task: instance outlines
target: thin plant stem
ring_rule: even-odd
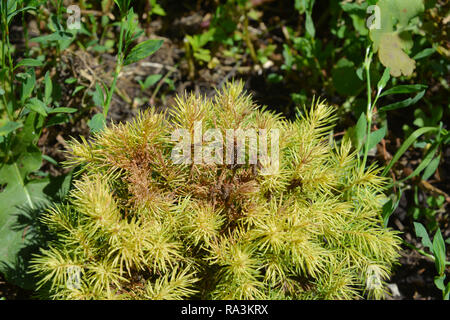
[[[13,63],[11,54],[9,34],[9,28],[7,18],[6,8],[7,8],[5,1],[3,1],[2,6],[2,14],[3,26],[4,32],[2,32],[2,70],[6,69],[6,57],[5,48],[7,52],[9,75],[9,84],[10,88],[9,95],[9,99],[12,103],[12,109],[9,108],[5,95],[3,95],[3,100],[5,105],[5,109],[8,115],[8,118],[12,121],[14,121],[14,115],[13,115],[15,103],[15,98],[14,87],[13,80],[14,82],[13,69]],[[5,86],[5,92],[6,90],[6,74],[5,76],[4,84]]]
[[[411,249],[415,250],[416,251],[420,254],[428,258],[434,262],[435,261],[435,257],[431,254],[425,252],[424,250],[420,249],[412,244],[404,240],[402,240],[402,243]],[[446,265],[450,265],[450,261],[446,261],[445,264]]]
[[[28,57],[29,51],[28,34],[28,28],[25,17],[25,11],[22,11],[22,25],[24,34],[25,48],[25,53]],[[23,4],[23,7],[25,7],[25,4]]]
[[[117,83],[118,77],[122,68],[123,62],[122,52],[123,46],[123,35],[124,31],[125,17],[123,16],[121,21],[120,32],[118,51],[117,60],[117,64],[115,69],[113,81],[109,90],[108,89],[107,99],[104,106],[103,110],[103,114],[105,118],[105,120],[108,113],[112,98]]]
[[[258,64],[259,62],[253,45],[250,38],[249,29],[249,25],[247,8],[244,8],[244,22],[243,33],[244,39],[250,52],[250,55],[255,64]]]
[[[372,92],[370,74],[370,66],[372,61],[373,53],[369,46],[366,51],[364,66],[366,72],[367,94],[367,108],[366,112],[367,126],[366,138],[364,148],[364,153],[363,160],[362,169],[364,169],[366,165],[369,149],[369,140],[371,131],[372,121]]]

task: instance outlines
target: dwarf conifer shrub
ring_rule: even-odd
[[[245,94],[241,83],[230,83],[211,100],[192,95],[181,97],[166,115],[150,110],[139,115],[133,122],[111,126],[93,137],[92,141],[72,141],[68,165],[81,166],[82,170],[66,203],[56,205],[41,218],[56,238],[33,261],[32,269],[41,279],[40,285],[48,287],[53,298],[78,299],[350,299],[361,297],[366,293],[378,298],[382,297],[384,284],[398,256],[399,239],[393,231],[382,226],[381,211],[385,181],[375,166],[363,168],[349,141],[343,140],[337,148],[330,134],[334,118],[332,108],[319,101],[292,122],[254,105],[249,95]],[[203,132],[203,155],[218,149],[207,147],[219,140],[208,139],[206,132],[214,128],[220,131],[225,144],[228,130],[254,130],[267,133],[278,130],[279,137],[267,142],[267,154],[252,162],[250,139],[241,147],[237,142],[237,135],[231,136],[234,155],[226,160],[228,148],[224,146],[221,161],[198,161],[198,128]],[[174,161],[174,150],[181,140],[174,132],[187,132],[191,142],[183,151],[193,151],[182,161]],[[245,163],[236,163],[239,152],[245,155]],[[280,155],[277,164],[269,154],[276,152]]]

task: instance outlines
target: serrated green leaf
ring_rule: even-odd
[[[358,121],[355,127],[355,137],[357,144],[358,150],[361,148],[365,141],[367,132],[367,123],[366,114],[362,113],[358,120]]]
[[[163,40],[155,40],[151,39],[143,42],[135,46],[129,53],[126,57],[124,63],[125,66],[139,61],[146,58],[151,55],[155,52],[162,46],[163,42]]]
[[[444,281],[446,277],[445,275],[440,275],[442,276],[437,276],[434,278],[434,282],[437,288],[443,291],[444,289],[445,291],[445,288]]]
[[[392,214],[394,210],[393,207],[393,203],[392,199],[388,199],[390,200],[384,204],[382,210],[383,226],[386,228],[388,224],[389,218]]]
[[[3,164],[0,169],[0,184],[7,185],[0,194],[0,271],[9,277],[9,267],[15,264],[19,251],[29,243],[31,230],[22,229],[18,227],[18,215],[23,214],[30,210],[36,210],[41,203],[48,203],[48,200],[43,191],[49,181],[34,181],[28,182],[27,178],[30,173],[39,169],[42,163],[42,157],[38,148],[32,145],[26,148],[27,152],[23,152],[15,162],[8,164]]]
[[[385,88],[390,78],[390,70],[389,68],[385,68],[385,69],[382,76],[379,81],[377,87],[379,91],[380,91]]]
[[[94,104],[98,107],[103,107],[105,102],[105,98],[104,93],[101,87],[98,83],[96,83],[95,90],[92,96],[93,98]]]
[[[160,74],[155,74],[147,77],[143,85],[144,89],[146,89],[157,83],[162,77],[162,75]]]

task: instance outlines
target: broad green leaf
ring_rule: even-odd
[[[13,68],[16,69],[23,66],[34,67],[38,67],[43,65],[43,64],[40,60],[28,58],[24,58],[26,59],[23,59]]]
[[[402,101],[390,104],[381,108],[380,107],[380,111],[388,111],[403,108],[413,105],[419,101],[425,94],[425,90],[424,90],[420,92],[413,98],[409,98]]]
[[[90,128],[93,133],[101,131],[105,127],[106,121],[103,114],[101,113],[97,113],[99,114],[94,115],[92,119],[88,121],[88,125]]]
[[[92,97],[93,97],[94,104],[99,107],[103,107],[105,102],[105,99],[103,91],[101,87],[97,82],[96,85],[95,90],[94,92]]]
[[[416,92],[421,91],[427,88],[427,85],[417,84],[415,85],[399,85],[387,90],[380,95],[380,97],[389,95],[394,94],[403,94],[412,93]]]
[[[437,288],[441,290],[442,291],[443,299],[444,300],[449,300],[450,294],[450,282],[448,282],[446,286],[444,283],[444,279],[445,281],[446,276],[444,273],[443,275],[437,276],[434,278],[434,282]]]
[[[0,184],[7,185],[0,194],[0,272],[4,273],[8,279],[8,274],[9,267],[15,264],[17,260],[19,251],[29,243],[30,239],[31,230],[23,229],[18,226],[18,215],[25,214],[38,209],[42,203],[48,203],[43,191],[48,181],[34,181],[28,182],[28,174],[39,169],[42,163],[42,157],[38,148],[31,145],[26,148],[27,152],[23,152],[15,162],[2,165],[0,169]]]
[[[434,237],[433,242],[433,246],[432,250],[435,257],[435,262],[437,270],[439,274],[440,275],[444,274],[445,268],[446,254],[446,250],[445,245],[440,229],[438,229]]]
[[[387,131],[386,127],[383,127],[373,132],[371,132],[368,142],[368,146],[369,150],[376,146],[385,136]]]
[[[358,150],[364,145],[367,133],[367,121],[365,113],[362,113],[355,127],[355,136]]]
[[[450,296],[450,282],[448,282],[445,289],[443,293],[443,299],[445,300],[449,300]]]
[[[209,49],[199,48],[194,54],[195,59],[207,62],[211,61],[211,57]]]
[[[214,38],[215,29],[213,28],[212,28],[208,30],[208,31],[196,36],[197,38],[198,36],[198,47],[203,47]]]
[[[305,27],[306,31],[308,35],[312,38],[316,37],[315,36],[315,27],[312,19],[312,15],[309,13],[306,14]]]
[[[414,222],[415,232],[417,237],[422,238],[422,243],[424,247],[428,247],[431,250],[433,250],[433,245],[424,226],[420,223],[416,222]]]
[[[295,9],[299,11],[300,14],[306,13],[305,12],[308,7],[309,0],[295,0]]]
[[[383,224],[384,228],[387,228],[390,216],[391,216],[394,211],[395,211],[399,204],[402,196],[402,192],[400,188],[398,195],[396,193],[394,198],[390,198],[383,206],[382,212]],[[396,199],[395,203],[394,204],[394,199]]]
[[[380,91],[385,88],[390,78],[390,70],[389,68],[385,68],[385,69],[382,76],[379,81],[377,87],[379,91]],[[380,96],[382,96],[381,94]]]
[[[34,69],[30,69],[29,72],[25,73],[26,78],[22,86],[21,99],[21,103],[24,104],[26,100],[30,97],[32,93],[36,83],[36,78]]]
[[[440,161],[440,156],[437,156],[431,161],[430,162],[424,171],[422,178],[424,180],[428,180],[436,171],[439,165]]]
[[[0,126],[0,137],[5,136],[19,128],[20,128],[24,125],[21,123],[11,121],[7,121],[6,124]]]
[[[144,89],[146,89],[157,83],[162,77],[162,75],[160,74],[156,74],[148,76],[143,84]]]
[[[26,116],[22,130],[17,131],[15,137],[15,141],[13,141],[13,146],[11,150],[13,153],[14,157],[18,157],[25,153],[30,153],[30,145],[36,145],[40,137],[39,133],[42,125],[41,121],[42,117],[34,111],[30,111]]]
[[[444,281],[446,277],[445,274],[444,275],[438,276],[437,275],[434,279],[434,282],[437,288],[443,291],[445,290],[445,286]]]
[[[163,42],[163,40],[155,40],[151,39],[153,40],[148,40],[137,45],[132,49],[126,57],[124,63],[124,65],[128,65],[132,63],[134,63],[146,58],[151,55],[155,52],[162,46]]]
[[[45,117],[47,116],[47,109],[45,103],[36,98],[33,98],[29,100],[30,101],[26,104],[26,108],[27,108],[40,114]]]
[[[340,2],[339,4],[344,12],[347,12],[351,18],[353,23],[353,26],[358,33],[362,35],[367,35],[369,30],[366,25],[367,15],[366,11],[368,6],[367,2],[358,3],[352,2],[353,3],[345,2]]]
[[[426,48],[418,53],[412,58],[415,60],[417,60],[425,58],[431,55],[436,52],[436,49],[434,48]]]
[[[154,14],[160,15],[161,16],[165,16],[166,14],[165,10],[158,4],[156,3],[152,8],[151,12]]]
[[[77,86],[74,90],[72,94],[72,96],[74,96],[80,91],[85,88],[84,86],[80,85],[81,86]]]
[[[61,202],[67,192],[71,179],[71,172],[66,176],[53,177],[31,181],[18,179],[21,175],[16,173],[22,165],[20,158],[18,162],[4,166],[0,170],[0,183],[7,181],[6,188],[0,194],[0,273],[3,273],[9,282],[29,290],[34,290],[36,285],[35,279],[27,273],[31,254],[36,253],[38,248],[45,245],[45,239],[37,223],[40,216],[53,202]],[[34,171],[38,166],[27,168]],[[40,165],[40,160],[35,163]]]
[[[72,84],[77,82],[77,78],[72,77],[67,79],[64,81],[66,84]]]
[[[13,272],[21,260],[20,255],[21,250],[30,245],[33,240],[33,229],[26,226],[21,226],[18,221],[19,217],[27,216],[30,212],[34,212],[45,205],[50,204],[43,190],[48,186],[48,180],[36,181],[30,182],[24,185],[12,173],[7,186],[0,194],[0,273],[3,273],[8,281],[24,288],[31,289],[33,285],[27,278],[27,274],[22,274],[18,275],[17,272]],[[6,170],[2,171],[3,175],[6,171],[15,171],[14,164],[5,168]]]

